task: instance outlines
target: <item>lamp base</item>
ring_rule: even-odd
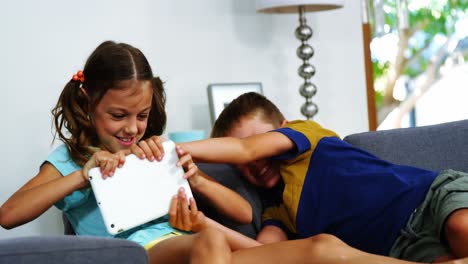
[[[298,57],[302,60],[302,65],[298,69],[298,75],[304,79],[304,83],[300,86],[299,91],[300,95],[304,97],[306,101],[301,107],[301,114],[305,116],[307,119],[311,119],[317,114],[318,110],[318,106],[312,102],[312,97],[316,94],[317,90],[316,86],[309,81],[315,74],[315,67],[311,65],[308,61],[314,54],[314,49],[306,42],[311,38],[313,33],[311,28],[307,25],[306,20],[304,13],[304,6],[299,6],[299,26],[296,28],[295,33],[296,38],[300,40],[301,44],[298,48],[296,53]]]

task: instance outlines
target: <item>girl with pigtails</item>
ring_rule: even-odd
[[[112,177],[116,168],[124,165],[126,155],[132,153],[143,159],[147,159],[157,162],[163,158],[164,154],[162,134],[166,125],[165,96],[163,81],[153,75],[149,62],[140,50],[128,44],[106,41],[99,45],[86,61],[83,71],[79,71],[67,82],[52,112],[56,135],[63,143],[54,150],[41,165],[39,173],[30,180],[11,196],[0,208],[0,223],[2,227],[10,229],[32,221],[54,206],[63,211],[77,235],[112,237],[106,230],[87,176],[89,169],[99,167],[104,177]],[[173,218],[174,227],[169,224],[169,214],[136,228],[120,233],[116,237],[135,241],[146,248],[152,261],[172,262],[178,258],[188,259],[192,256],[186,252],[180,255],[180,250],[191,243],[169,243],[169,247],[161,246],[164,250],[155,251],[156,244],[164,240],[171,240],[179,236],[185,240],[191,241],[210,232],[203,232],[190,236],[176,227],[184,228],[181,218]],[[200,173],[189,155],[179,147],[177,151],[180,159],[179,163],[183,168],[193,191],[213,202],[213,206],[239,223],[250,223],[252,216],[250,205],[236,193],[214,181],[206,175]],[[216,197],[223,197],[224,202],[220,203]],[[180,197],[185,194],[180,189]]]

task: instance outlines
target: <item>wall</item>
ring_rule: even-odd
[[[289,119],[301,118],[299,108],[304,100],[297,92],[301,81],[296,71],[300,63],[295,51],[299,44],[293,33],[299,22],[296,14],[283,15],[256,14],[254,1],[218,0],[195,1],[107,0],[98,1],[84,0],[77,2],[54,0],[35,1],[18,0],[4,2],[0,11],[0,87],[3,101],[0,105],[2,116],[0,168],[2,172],[0,188],[0,203],[4,202],[16,190],[38,172],[40,165],[52,148],[51,111],[63,86],[77,70],[81,69],[86,58],[99,43],[108,39],[130,43],[141,49],[147,56],[155,72],[166,81],[168,122],[166,131],[201,129],[209,131],[210,121],[206,88],[209,83],[250,82],[262,82],[265,94],[282,109]],[[346,1],[345,8],[333,11],[307,14],[308,23],[314,30],[314,35],[310,42],[317,52],[310,62],[317,67],[317,73],[313,80],[319,89],[315,100],[321,109],[315,120],[343,135],[368,130],[360,17],[360,7],[358,1]],[[60,234],[62,230],[59,212],[54,208],[33,222],[9,231],[0,228],[0,238],[5,237],[45,234]]]

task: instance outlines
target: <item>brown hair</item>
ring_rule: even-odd
[[[121,89],[121,82],[129,80],[143,81],[148,80],[152,82],[153,95],[151,108],[148,119],[148,125],[143,140],[153,135],[162,135],[166,122],[165,101],[166,101],[163,83],[158,77],[154,77],[148,61],[140,50],[128,44],[105,41],[96,48],[87,60],[83,70],[84,76],[84,82],[70,80],[65,86],[52,112],[56,134],[67,146],[71,157],[77,164],[83,165],[93,153],[89,147],[99,145],[99,140],[90,118],[98,103],[109,89]],[[86,96],[80,88],[81,86],[86,92]]]
[[[250,92],[241,95],[232,101],[221,113],[215,122],[211,133],[211,137],[222,137],[227,135],[232,129],[236,123],[240,121],[240,118],[258,116],[264,121],[270,123],[275,127],[280,127],[285,118],[278,108],[269,100],[263,95],[254,92]]]

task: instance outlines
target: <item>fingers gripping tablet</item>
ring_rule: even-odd
[[[150,161],[146,159],[142,160],[132,154],[126,157],[124,166],[117,168],[113,176],[103,179],[99,168],[94,168],[89,171],[89,179],[105,224],[109,233],[114,235],[160,217],[168,213],[171,200],[181,186],[184,188],[188,198],[193,197],[190,187],[187,180],[183,178],[184,172],[182,168],[175,165],[178,160],[174,142],[167,141],[163,143],[165,155],[161,161]]]

